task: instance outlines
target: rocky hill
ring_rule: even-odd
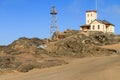
[[[7,69],[13,70],[17,70],[23,72],[27,72],[32,69],[35,68],[42,68],[54,66],[65,64],[67,64],[67,62],[61,57],[79,58],[97,56],[104,56],[115,55],[119,55],[119,51],[113,49],[109,49],[101,48],[100,46],[113,44],[120,43],[120,35],[116,35],[108,33],[96,32],[85,32],[73,30],[67,30],[63,32],[55,32],[51,40],[49,39],[43,39],[33,38],[29,39],[24,37],[20,38],[7,46],[0,46],[0,71],[9,70]]]
[[[58,37],[58,39],[54,44],[54,49],[51,50],[53,51],[51,51],[55,57],[55,55],[58,56],[65,56],[80,57],[96,56],[101,56],[105,55],[103,56],[107,55],[116,54],[119,52],[115,50],[106,49],[98,47],[100,46],[114,44],[116,44],[120,42],[120,35],[115,35],[110,33],[96,32],[85,32],[70,30],[68,30],[62,33],[55,34],[52,36],[56,35],[61,36],[59,35],[63,34],[68,36],[64,36],[64,39],[62,39]],[[55,37],[54,38],[55,40]]]

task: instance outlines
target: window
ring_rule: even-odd
[[[93,31],[95,27],[93,24]]]
[[[98,25],[98,29],[100,29],[100,25]]]
[[[87,27],[87,29],[90,29],[90,27]]]
[[[86,15],[89,17],[89,14]]]

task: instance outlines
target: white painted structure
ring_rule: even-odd
[[[93,10],[89,10],[91,11],[86,11],[86,24],[81,26],[81,30],[86,31],[96,31],[107,32],[114,33],[114,25],[111,23],[105,20],[98,20],[97,17],[97,11]]]
[[[97,11],[93,10],[89,11],[86,11],[86,24],[88,25],[93,21],[96,19],[97,19]]]

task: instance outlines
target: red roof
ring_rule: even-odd
[[[85,11],[88,12],[98,12],[95,10],[87,10],[89,11]]]

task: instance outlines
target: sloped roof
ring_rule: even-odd
[[[111,23],[106,20],[100,20],[96,19],[89,24],[91,24],[95,21],[99,21],[98,22],[106,25],[110,25],[115,26],[115,25]],[[85,25],[81,25],[80,27],[84,27],[91,26],[86,24]]]
[[[81,27],[86,27],[91,25],[85,25],[87,24],[80,26]]]
[[[85,12],[98,12],[95,10],[88,10]]]
[[[101,20],[96,19],[89,24],[91,24],[95,21],[99,21],[97,22],[104,24]]]
[[[103,20],[102,22],[107,25],[113,25],[113,26],[115,25],[111,23],[106,20]]]
[[[106,20],[100,20],[96,19],[89,24],[91,24],[95,21],[97,21],[103,24],[108,25],[113,25],[113,26],[115,25],[111,23]]]

